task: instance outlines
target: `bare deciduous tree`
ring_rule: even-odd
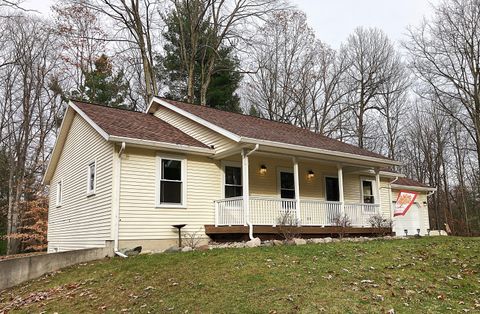
[[[392,81],[392,69],[399,60],[399,57],[390,41],[384,32],[378,29],[372,28],[366,28],[358,27],[348,38],[345,44],[342,45],[341,52],[347,64],[347,88],[349,92],[348,102],[351,108],[351,112],[355,118],[355,124],[351,126],[356,138],[359,147],[365,147],[365,140],[367,124],[366,118],[369,111],[374,110],[381,110],[375,98],[382,93],[382,88],[385,89],[385,84],[390,84]]]
[[[252,62],[257,71],[250,75],[245,96],[249,103],[262,115],[271,120],[291,123],[324,134],[332,135],[338,128],[338,119],[344,109],[341,105],[345,94],[339,87],[345,78],[345,63],[338,56],[335,51],[316,39],[313,30],[308,27],[305,14],[294,10],[284,10],[273,15],[259,31],[259,36]]]
[[[114,34],[115,38],[109,40],[120,43],[128,43],[128,48],[134,47],[138,52],[139,59],[142,65],[145,93],[144,97],[145,103],[148,103],[153,96],[158,94],[158,88],[154,68],[154,30],[159,27],[158,11],[159,1],[149,0],[133,0],[129,1],[123,0],[93,0],[88,2],[89,7],[94,10],[103,14],[110,19],[113,27],[118,31]]]
[[[187,98],[189,102],[194,102],[194,83],[200,84],[200,105],[206,105],[207,92],[219,57],[219,51],[226,42],[230,46],[236,46],[247,37],[252,25],[269,14],[285,7],[284,1],[274,0],[195,0],[191,1],[181,0],[171,0],[177,14],[179,26],[181,54],[181,59],[188,74],[187,85],[188,94]],[[200,47],[199,42],[203,30],[202,26],[205,22],[209,24],[209,33],[208,40],[204,47]],[[197,83],[194,77],[197,55],[201,54],[200,76]]]
[[[4,125],[1,130],[1,148],[5,151],[9,168],[8,184],[9,188],[8,203],[8,234],[16,233],[20,224],[22,211],[20,201],[28,201],[29,193],[28,187],[37,182],[44,172],[47,156],[45,146],[48,142],[50,134],[54,124],[56,110],[55,105],[55,96],[49,89],[49,80],[55,73],[58,57],[58,46],[49,26],[42,20],[32,17],[19,15],[13,18],[3,20],[5,33],[9,43],[7,48],[16,62],[0,68],[0,77],[4,83],[0,87],[0,104],[2,120]],[[18,251],[18,242],[14,239],[9,239],[8,253],[14,253]]]
[[[431,90],[431,98],[438,99],[437,103],[442,110],[456,120],[465,129],[475,145],[478,159],[478,167],[480,168],[480,37],[480,2],[475,0],[453,0],[441,2],[442,4],[434,8],[435,16],[430,20],[426,20],[417,28],[410,29],[410,39],[406,46],[411,55],[413,67],[418,76]]]

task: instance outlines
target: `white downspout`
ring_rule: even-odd
[[[242,160],[243,178],[244,182],[243,183],[243,194],[244,208],[246,216],[246,223],[249,228],[249,236],[250,240],[254,240],[253,231],[253,225],[250,220],[249,191],[249,163],[248,156],[259,149],[259,144],[256,144],[254,149],[247,153],[245,153],[246,151],[242,149]]]
[[[121,147],[118,153],[117,163],[116,181],[116,198],[115,215],[114,213],[115,220],[114,243],[114,253],[119,256],[125,258],[128,256],[124,254],[119,251],[119,234],[120,212],[120,195],[121,173],[121,159],[126,147],[125,142],[122,142]]]

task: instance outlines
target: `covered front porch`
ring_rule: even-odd
[[[283,225],[302,227],[303,232],[332,234],[332,227],[339,227],[346,223],[353,233],[371,233],[371,218],[375,216],[390,218],[391,197],[388,183],[389,178],[381,177],[380,165],[367,160],[356,162],[343,157],[334,158],[327,156],[308,157],[303,153],[288,152],[282,153],[261,149],[257,146],[252,149],[243,148],[240,154],[229,156],[221,160],[223,198],[214,201],[215,215],[214,225],[205,226],[208,234],[212,234],[245,231],[247,226],[257,230],[273,232],[276,227]]]

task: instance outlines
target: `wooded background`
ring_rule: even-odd
[[[400,44],[393,43],[381,29],[361,27],[355,28],[339,49],[334,49],[317,37],[307,22],[306,15],[286,0],[59,0],[51,9],[51,18],[45,18],[23,6],[22,1],[0,0],[0,235],[7,234],[9,253],[44,249],[47,224],[47,190],[41,183],[68,99],[74,98],[134,110],[144,110],[152,96],[157,95],[225,110],[239,112],[296,125],[401,160],[405,166],[394,169],[438,189],[429,200],[431,229],[444,229],[447,223],[454,235],[480,235],[480,2],[475,0],[448,0],[434,7],[432,17],[407,30],[409,38]],[[7,250],[6,241],[0,243],[0,253]]]

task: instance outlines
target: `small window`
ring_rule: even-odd
[[[340,200],[339,195],[339,185],[338,178],[334,177],[326,177],[325,180],[326,197],[326,201],[332,201],[337,202]]]
[[[93,162],[89,164],[87,170],[87,194],[93,194],[95,193],[96,185],[96,162]]]
[[[294,199],[295,197],[294,175],[294,174],[290,172],[280,172],[280,195],[282,199]]]
[[[241,167],[225,166],[225,198],[238,197],[243,195],[242,176],[242,172]]]
[[[373,190],[373,183],[372,181],[362,180],[362,187],[363,199],[363,203],[370,204],[376,203],[375,202],[375,200]]]
[[[62,185],[62,181],[58,181],[60,182],[57,182],[56,199],[56,206],[61,206],[62,202],[62,198],[63,198],[62,194],[63,192]]]
[[[161,164],[160,197],[160,204],[162,205],[169,204],[182,205],[183,194],[182,165],[182,160],[170,159],[161,159]]]

